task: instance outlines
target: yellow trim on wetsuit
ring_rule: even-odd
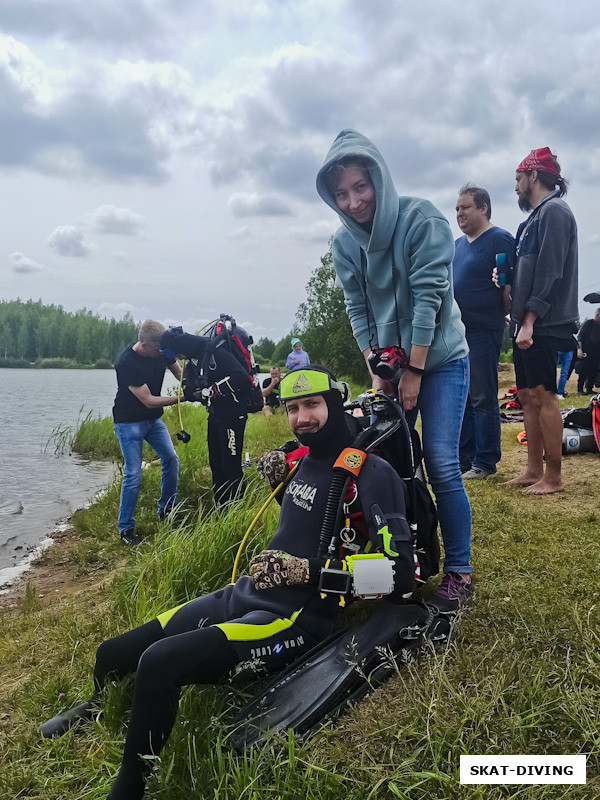
[[[302,610],[293,613],[290,618],[280,618],[268,624],[263,624],[236,622],[230,622],[218,623],[212,626],[220,628],[225,634],[229,641],[249,641],[266,639],[276,635],[290,628],[294,625]]]
[[[157,618],[163,629],[165,628],[168,623],[177,612],[191,601],[187,601],[169,610],[158,615]]]

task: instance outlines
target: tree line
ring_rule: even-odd
[[[119,352],[128,344],[136,341],[138,325],[128,313],[120,321],[105,319],[84,308],[74,313],[65,311],[62,306],[47,305],[29,300],[25,302],[19,299],[12,301],[0,300],[0,366],[76,366],[90,366],[110,368]]]

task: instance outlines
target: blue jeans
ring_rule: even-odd
[[[127,423],[115,423],[114,428],[123,456],[124,464],[118,519],[118,528],[120,533],[134,527],[135,521],[133,515],[137,502],[142,480],[142,447],[144,439],[155,450],[161,461],[161,494],[157,504],[158,514],[168,513],[176,503],[179,461],[166,427],[161,419]]]
[[[467,468],[474,467],[492,474],[496,472],[496,464],[501,460],[500,427],[500,414],[498,400],[498,366],[504,330],[466,330],[466,336],[470,351],[469,356],[470,375],[468,395],[462,427],[459,448],[459,458],[461,466]]]
[[[459,437],[469,384],[469,363],[466,357],[449,362],[430,372],[426,372],[422,378],[417,407],[421,417],[423,454],[427,475],[435,497],[445,554],[443,571],[470,574],[471,513],[458,462]],[[417,408],[406,414],[409,424],[415,425]]]
[[[574,355],[573,349],[568,351],[558,351],[557,356],[557,364],[560,368],[560,375],[557,390],[557,394],[564,395],[565,388],[569,373],[569,369]]]

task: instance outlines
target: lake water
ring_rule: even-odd
[[[111,481],[115,467],[111,462],[91,461],[67,452],[58,452],[53,432],[57,427],[74,429],[90,411],[94,417],[111,416],[116,387],[115,370],[68,370],[0,369],[0,586],[12,573],[11,568],[16,566],[78,508],[85,506]],[[167,372],[163,389],[175,385],[175,379]]]

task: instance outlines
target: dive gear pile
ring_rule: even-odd
[[[591,398],[587,408],[572,408],[563,413],[563,428],[562,455],[570,455],[575,453],[596,452],[600,451],[600,393]]]

